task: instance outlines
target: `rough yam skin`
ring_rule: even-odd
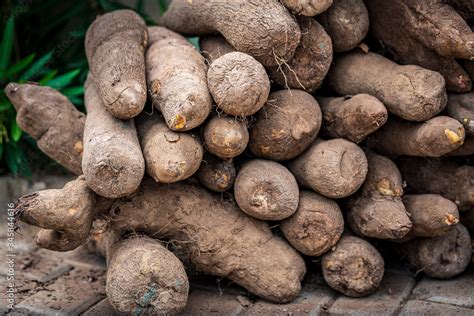
[[[361,236],[382,239],[401,239],[407,235],[412,227],[412,223],[409,214],[403,204],[401,197],[403,194],[403,181],[400,172],[395,164],[391,160],[387,158],[368,151],[366,154],[368,162],[368,171],[367,178],[363,185],[361,194],[350,202],[350,206],[347,215],[347,221],[352,231]]]
[[[281,227],[285,237],[295,249],[308,256],[319,256],[327,252],[335,245],[342,235],[344,228],[344,220],[338,204],[334,201],[311,191],[301,191],[298,207],[294,214],[281,222]]]
[[[366,157],[363,151],[355,144],[349,141],[342,139],[334,139],[326,141],[318,139],[301,155],[297,158],[289,162],[288,167],[297,179],[298,183],[305,187],[309,187],[315,191],[327,197],[334,198],[341,198],[349,196],[358,190],[362,185],[365,180],[368,170],[368,166]]]
[[[207,79],[209,90],[217,106],[223,110],[226,114],[237,116],[247,116],[252,115],[261,109],[267,100],[270,92],[270,81],[265,69],[259,62],[249,55],[238,52],[231,52],[213,61],[209,68],[207,75]]]
[[[39,148],[47,155],[58,163],[77,175],[82,174],[81,164],[83,149],[83,133],[85,122],[85,115],[76,109],[66,96],[55,90],[49,87],[27,84],[9,83],[5,88],[5,93],[15,108],[17,112],[16,120],[20,128],[36,140]]]
[[[431,159],[411,158],[402,160],[399,164],[401,172],[409,187],[419,193],[427,193],[438,194],[454,202],[461,211],[471,209],[474,205],[474,184],[471,182],[474,177],[474,167],[466,165],[460,166],[455,163],[447,161],[442,161]]]
[[[144,113],[136,121],[140,141],[145,163],[147,174],[158,182],[169,183],[181,181],[190,177],[198,170],[202,160],[204,150],[199,140],[194,135],[183,132],[176,132],[169,129],[161,116],[157,115],[149,115]]]
[[[306,91],[311,92],[319,88],[324,78],[328,72],[333,58],[333,51],[331,39],[322,26],[317,21],[312,18],[306,17],[300,17],[298,20],[302,33],[301,40],[292,58],[287,61],[279,60],[278,65],[269,69],[270,78],[280,86],[297,89],[302,89]]]
[[[443,0],[444,3],[446,3],[455,9],[462,17],[465,21],[466,20],[471,26],[474,21],[474,3],[470,0]]]
[[[236,170],[234,164],[229,160],[224,160],[209,154],[205,155],[200,167],[197,173],[198,180],[208,189],[215,192],[224,192],[228,190],[233,186],[236,176]]]
[[[86,34],[85,44],[86,54],[94,81],[97,87],[97,91],[101,98],[106,109],[114,116],[121,119],[129,119],[138,115],[144,107],[147,95],[146,88],[145,65],[145,50],[147,46],[148,33],[145,23],[141,17],[132,10],[118,10],[98,17],[90,26]]]
[[[286,160],[294,158],[299,155],[313,142],[317,135],[321,126],[322,115],[318,103],[310,94],[300,90],[282,90],[271,93],[265,106],[256,116],[256,120],[251,127],[249,146],[252,153],[261,158],[265,158],[275,160]]]
[[[474,137],[472,136],[470,137],[466,137],[463,144],[455,150],[448,153],[447,156],[465,156],[474,155]]]
[[[333,49],[336,52],[348,51],[356,47],[364,39],[368,32],[369,28],[369,15],[366,6],[362,0],[334,0],[332,6],[326,11],[319,15],[317,19],[321,24],[332,39]]]
[[[189,287],[188,279],[183,265],[177,257],[157,241],[147,237],[139,237],[126,239],[114,244],[108,252],[106,289],[107,297],[114,309],[119,312],[151,315],[176,314],[184,310],[187,302]]]
[[[282,303],[290,301],[297,296],[301,288],[301,282],[306,270],[304,262],[298,253],[282,239],[274,236],[265,222],[250,218],[231,203],[223,201],[220,196],[212,195],[205,190],[182,182],[164,185],[151,181],[145,181],[141,188],[131,200],[117,200],[111,212],[116,215],[112,217],[111,229],[130,230],[145,233],[156,238],[165,237],[172,239],[177,251],[199,270],[207,274],[225,277],[242,286],[252,293],[272,302]]]
[[[444,235],[452,229],[459,221],[459,213],[456,204],[449,200],[435,194],[422,194],[418,195],[410,195],[404,196],[404,204],[411,218],[413,225],[410,235],[420,237],[435,237]]]
[[[239,207],[247,214],[258,219],[267,220],[280,220],[291,216],[297,209],[299,198],[299,192],[298,185],[294,177],[287,168],[280,164],[272,161],[259,159],[253,159],[242,166],[237,175],[234,186],[234,196]]]
[[[448,90],[456,92],[466,92],[470,90],[472,85],[469,77],[454,58],[460,58],[469,59],[474,57],[474,36],[467,24],[456,11],[441,0],[400,0],[388,1],[366,0],[366,4],[369,11],[371,32],[380,41],[393,53],[398,61],[403,64],[415,64],[439,72],[444,76]]]
[[[21,197],[15,204],[15,212],[20,220],[27,223],[41,228],[36,237],[36,242],[40,247],[55,251],[59,251],[63,252],[72,250],[84,243],[89,235],[93,220],[97,214],[94,206],[96,199],[95,194],[88,188],[84,177],[80,176],[79,178],[66,184],[63,189],[50,189],[37,192]]]
[[[388,111],[404,119],[412,121],[426,121],[441,112],[446,106],[447,98],[444,79],[439,73],[413,65],[403,66],[397,64],[382,56],[373,53],[351,52],[336,58],[328,74],[328,82],[334,91],[341,95],[352,95],[366,93],[377,97],[386,107]]]
[[[366,296],[374,292],[379,286],[382,280],[384,273],[384,261],[380,254],[374,247],[364,240],[353,236],[343,236],[336,245],[335,249],[325,254],[322,258],[322,266],[323,276],[328,285],[335,290],[349,297],[361,297]]]
[[[439,157],[457,149],[463,144],[465,136],[465,132],[461,123],[454,119],[446,116],[438,116],[421,123],[414,123],[393,119],[389,120],[383,127],[369,137],[369,146],[389,156],[405,155],[410,156],[433,157]]]
[[[446,109],[447,111],[447,115],[457,120],[463,124],[465,130],[467,135],[474,136],[474,92],[468,92],[470,93],[458,94],[448,94],[448,101]]]
[[[319,14],[327,10],[332,4],[334,0],[282,0],[282,3],[290,10],[294,13],[298,15],[309,16],[314,16]]]
[[[251,55],[265,66],[277,66],[279,58],[286,61],[292,57],[300,41],[301,33],[298,24],[284,6],[278,0],[237,0],[233,1],[221,0],[173,0],[161,19],[163,25],[176,32],[190,36],[197,36],[215,33],[221,33],[235,50]]]
[[[367,136],[375,131],[385,124],[388,118],[388,112],[384,105],[375,97],[365,94],[359,94],[352,96],[332,98],[334,97],[318,97],[317,99],[323,114],[323,118],[322,131],[327,134],[330,138],[344,138],[353,142],[358,143],[364,140]]]
[[[418,238],[401,245],[400,244],[401,252],[405,254],[407,261],[419,271],[423,272],[429,276],[434,278],[445,279],[453,277],[463,272],[471,262],[472,251],[471,248],[471,239],[468,230],[462,224],[458,224],[446,234],[442,236],[430,238]]]
[[[210,64],[217,59],[222,56],[228,53],[234,52],[236,51],[226,40],[222,35],[218,34],[209,35],[201,36],[199,38],[200,47],[203,55]]]
[[[203,137],[205,146],[208,152],[224,159],[239,156],[245,149],[249,141],[249,133],[245,122],[239,121],[233,117],[219,116],[213,116],[203,129]]]
[[[207,66],[205,60],[197,50],[179,34],[173,33],[165,28],[153,27],[149,29],[153,34],[153,40],[146,53],[146,67],[148,91],[153,105],[160,110],[169,128],[176,131],[186,131],[194,128],[202,124],[211,112],[212,106],[212,98],[207,87]]]
[[[84,149],[82,163],[82,169],[88,186],[99,195],[109,198],[118,198],[133,193],[139,186],[143,177],[145,169],[145,163],[133,120],[120,120],[111,115],[105,108],[96,90],[94,83],[88,78],[85,84],[85,105],[88,113],[84,130]]]

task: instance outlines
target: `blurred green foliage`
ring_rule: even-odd
[[[15,175],[31,176],[31,156],[38,156],[38,150],[33,139],[21,131],[15,120],[15,109],[3,92],[5,85],[9,82],[34,82],[57,89],[70,98],[71,102],[83,111],[83,84],[88,71],[88,67],[83,45],[86,32],[88,27],[95,17],[106,12],[127,8],[132,9],[140,13],[148,24],[156,24],[144,11],[145,5],[145,0],[128,1],[135,5],[131,7],[114,1],[106,0],[89,1],[31,0],[2,0],[0,7],[3,19],[1,23],[0,64],[0,137],[0,155],[1,159],[0,172],[9,171]],[[167,0],[156,0],[161,14],[167,7]],[[43,157],[43,162],[52,163],[46,159]]]

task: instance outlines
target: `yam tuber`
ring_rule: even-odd
[[[474,92],[468,92],[470,93],[458,94],[448,94],[448,101],[446,109],[447,111],[447,115],[457,120],[463,124],[465,130],[467,135],[474,136]]]
[[[95,84],[91,81],[89,77],[85,84],[85,105],[88,113],[84,129],[84,149],[82,163],[82,169],[88,186],[99,195],[109,198],[118,198],[133,193],[141,183],[145,169],[145,164],[133,120],[121,120],[114,117],[106,110],[96,90]]]
[[[343,139],[335,139],[324,141],[318,138],[304,153],[289,163],[289,168],[301,185],[312,188],[315,191],[327,197],[334,198],[341,198],[349,196],[358,190],[365,180],[368,171],[367,160],[363,151],[355,144]]]
[[[298,205],[299,195],[298,185],[294,177],[287,168],[275,162],[267,160],[255,159],[243,165],[239,171],[235,180],[234,191],[234,195],[237,203],[244,212],[253,217],[264,220],[280,220],[291,216],[296,210]]]
[[[57,162],[77,175],[82,174],[82,169],[81,164],[83,149],[83,135],[85,120],[85,115],[76,109],[66,96],[55,90],[49,87],[27,84],[9,83],[5,88],[5,93],[17,111],[16,121],[20,128],[26,132],[37,141],[37,144],[41,151]]]
[[[343,97],[318,97],[317,99],[323,114],[323,118],[322,131],[332,138],[344,138],[353,142],[358,143],[362,141],[370,134],[374,132],[386,123],[388,116],[385,106],[376,98],[366,94],[356,94],[358,95]]]
[[[209,63],[211,63],[222,56],[228,53],[234,52],[236,51],[226,40],[222,35],[218,34],[214,34],[210,35],[199,36],[199,44],[203,55]]]
[[[121,119],[129,119],[138,115],[144,107],[146,100],[145,53],[148,37],[146,25],[142,18],[132,10],[117,10],[98,17],[90,26],[86,33],[85,46],[86,54],[90,69],[99,95],[106,109],[114,116]]]
[[[294,158],[299,155],[313,142],[317,135],[321,126],[321,111],[317,102],[310,94],[300,90],[283,90],[271,93],[265,107],[256,115],[256,120],[251,127],[249,146],[251,151],[258,157],[276,160],[286,160]]]
[[[334,201],[311,191],[301,191],[299,201],[298,207],[295,213],[281,222],[281,228],[286,238],[290,243],[294,247],[303,254],[311,256],[319,256],[327,252],[335,245],[342,235],[344,228],[344,222],[342,214],[338,204]]]
[[[201,184],[202,184],[208,189],[215,192],[223,192],[229,190],[233,185],[235,180],[236,174],[236,170],[233,163],[229,160],[224,160],[209,154],[205,155],[200,167],[197,173],[197,177]]]
[[[314,16],[320,14],[328,9],[332,4],[334,0],[282,0],[282,2],[287,8],[293,12],[298,15],[309,16]]]
[[[224,159],[227,158],[232,158],[241,154],[245,149],[249,141],[249,133],[245,122],[239,121],[233,117],[219,116],[213,116],[205,126],[203,130],[203,136],[204,144],[208,152]]]
[[[328,82],[335,92],[341,95],[352,95],[366,93],[377,97],[386,107],[388,111],[404,119],[412,121],[426,121],[441,112],[446,106],[447,98],[444,79],[439,73],[413,65],[403,66],[397,64],[382,56],[373,53],[351,52],[336,58],[328,74]]]
[[[161,19],[161,23],[170,29],[185,35],[193,36],[211,34],[216,32],[221,33],[235,50],[251,55],[265,66],[276,66],[280,59],[286,61],[292,57],[300,41],[301,33],[298,24],[284,6],[278,0],[262,0],[258,1],[244,0],[229,1],[225,0],[173,0]]]

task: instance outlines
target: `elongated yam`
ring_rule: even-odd
[[[105,108],[114,116],[121,119],[129,119],[138,115],[144,107],[146,100],[145,53],[148,37],[146,25],[142,18],[132,10],[117,10],[98,17],[90,26],[86,34],[85,44],[86,54],[92,75],[97,88],[97,92],[101,99]]]
[[[474,136],[474,92],[468,92],[470,93],[458,94],[448,94],[448,101],[446,109],[449,116],[457,120],[463,124],[465,130],[467,135]]]
[[[76,109],[69,99],[57,91],[49,87],[40,86],[31,84],[25,84],[9,83],[5,88],[5,93],[17,111],[16,119],[18,126],[36,140],[39,148],[47,155],[58,163],[77,175],[82,174],[81,164],[83,149],[83,133],[85,122],[85,115]]]
[[[249,141],[249,133],[245,122],[239,121],[233,117],[219,116],[215,116],[207,123],[203,130],[203,138],[205,146],[208,152],[224,159],[227,158],[232,158],[241,154],[245,149]]]
[[[212,155],[206,154],[197,173],[198,180],[208,189],[215,192],[223,192],[229,190],[233,185],[235,180],[236,174],[236,170],[233,163],[229,160],[224,160]]]
[[[228,53],[234,52],[236,51],[226,40],[222,35],[218,34],[211,35],[199,36],[199,42],[201,50],[203,55],[210,64],[215,60],[224,55]]]
[[[299,155],[313,142],[317,135],[321,126],[321,111],[317,102],[310,94],[300,90],[282,90],[270,94],[266,106],[256,115],[256,120],[251,127],[249,146],[251,151],[258,157],[276,160],[286,160],[294,158]]]
[[[137,127],[146,167],[146,173],[158,182],[169,183],[181,181],[190,177],[197,171],[201,163],[203,155],[203,148],[200,142],[195,135],[190,134],[183,132],[175,132],[169,129],[161,116],[155,115],[142,114],[136,121]]]
[[[326,11],[319,15],[317,19],[328,33],[332,40],[333,48],[334,52],[339,52],[348,51],[354,48],[364,39],[368,32],[369,28],[369,15],[366,6],[362,0],[333,0],[332,6]]]
[[[207,75],[208,86],[211,94],[217,106],[223,110],[226,114],[237,116],[248,116],[254,114],[262,108],[267,100],[270,92],[270,81],[263,66],[259,62],[249,55],[238,52],[232,52],[224,55],[213,61],[209,68]]]
[[[368,135],[374,132],[386,123],[388,116],[385,106],[376,98],[366,94],[358,94],[354,96],[332,98],[334,97],[318,97],[317,99],[323,114],[323,120],[322,129],[330,138],[344,138],[356,143],[363,141]]]
[[[366,93],[374,96],[384,103],[388,111],[404,119],[412,121],[426,121],[441,112],[446,106],[447,98],[444,79],[439,73],[413,65],[403,66],[397,64],[382,56],[372,53],[352,52],[341,56],[336,59],[328,74],[328,82],[335,92],[341,95],[352,95]]]
[[[322,266],[323,276],[328,285],[335,290],[351,297],[361,297],[366,296],[374,292],[379,286],[382,280],[384,273],[384,260],[376,249],[365,240],[351,236],[343,236],[336,245],[335,249],[325,254],[322,259]]]
[[[297,209],[299,197],[299,191],[297,183],[293,175],[284,166],[272,161],[258,159],[254,159],[243,165],[239,171],[236,178],[234,188],[234,195],[237,203],[244,212],[253,217],[264,220],[280,220],[291,216]]]
[[[332,4],[334,0],[282,0],[282,2],[287,8],[293,12],[298,15],[309,16],[314,16],[319,14],[327,10]]]
[[[160,110],[169,128],[176,131],[186,131],[194,128],[202,124],[210,113],[212,108],[212,99],[207,86],[207,66],[204,59],[196,48],[186,41],[184,37],[162,27],[151,27],[149,32],[153,34],[153,40],[146,53],[146,62],[147,84],[151,100],[154,106]]]
[[[88,113],[84,130],[84,149],[82,163],[82,169],[88,186],[99,195],[110,198],[118,198],[133,193],[139,186],[143,177],[145,169],[145,164],[133,120],[121,120],[114,117],[106,110],[96,90],[95,85],[89,78],[85,85],[85,105]]]
[[[300,41],[301,33],[298,25],[292,16],[278,0],[263,0],[259,1],[245,0],[228,1],[224,0],[173,0],[161,19],[161,23],[170,29],[185,35],[196,36],[220,32],[236,50],[250,55],[266,66],[276,66],[279,59],[288,60],[292,57]]]
[[[392,119],[375,133],[371,135],[369,145],[374,148],[390,156],[406,155],[411,156],[434,157],[439,157],[457,149],[463,144],[465,136],[465,132],[462,124],[452,118],[444,116],[438,116],[422,123],[413,123]]]
[[[301,191],[297,210],[293,215],[281,222],[281,227],[286,239],[290,242],[290,244],[303,254],[311,256],[319,256],[327,252],[335,245],[342,235],[344,228],[344,222],[342,214],[338,204],[334,201],[311,191]]]
[[[355,144],[346,140],[340,139],[336,139],[325,141],[317,139],[304,153],[295,159],[289,162],[288,167],[301,185],[308,187],[321,194],[327,197],[334,198],[341,198],[349,196],[358,190],[365,180],[368,170],[367,160],[363,151]]]

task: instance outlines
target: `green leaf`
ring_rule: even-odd
[[[9,101],[5,101],[1,103],[0,104],[0,113],[1,113],[8,110],[9,109],[13,107],[13,106]]]
[[[20,82],[28,81],[32,79],[40,76],[46,72],[48,70],[46,66],[51,60],[53,55],[53,51],[50,51],[44,55],[34,63],[33,64],[28,70],[24,72],[20,78]]]
[[[18,142],[22,135],[22,131],[18,125],[15,119],[14,118],[11,122],[11,126],[10,133],[11,137],[14,142]]]
[[[161,15],[167,10],[168,4],[166,0],[158,0],[159,9],[160,11],[160,15]]]
[[[84,87],[82,86],[73,86],[75,87],[70,87],[66,88],[61,91],[62,93],[63,94],[69,98],[71,98],[85,94],[84,93]]]
[[[42,78],[38,81],[41,85],[43,85],[47,82],[51,80],[57,75],[58,71],[59,70],[51,70]]]
[[[11,172],[15,175],[21,174],[28,177],[31,176],[31,171],[26,153],[24,151],[20,146],[19,143],[7,142],[5,150],[5,158],[7,165]]]
[[[44,84],[58,90],[68,86],[80,72],[82,70],[78,69],[76,69],[62,75],[48,81]]]
[[[6,72],[6,76],[7,78],[11,78],[12,76],[17,74],[23,70],[27,67],[33,62],[35,55],[35,53],[33,53],[26,57],[21,60],[9,68]]]
[[[7,22],[6,25],[3,35],[1,46],[0,57],[0,70],[2,70],[2,77],[4,77],[5,73],[6,70],[10,61],[13,44],[14,22],[14,21],[13,17],[10,17]]]
[[[188,40],[188,41],[199,50],[200,50],[199,39],[199,37],[190,37],[186,39]]]

